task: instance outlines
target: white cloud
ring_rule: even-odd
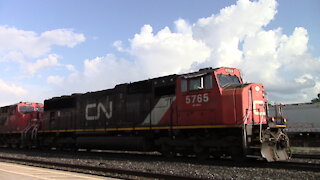
[[[240,68],[247,81],[263,83],[268,91],[270,101],[297,102],[307,101],[316,96],[316,92],[320,92],[320,58],[308,54],[308,31],[302,27],[296,27],[291,35],[284,34],[281,27],[267,30],[265,28],[276,16],[278,3],[274,0],[263,0],[257,1],[239,0],[236,4],[222,9],[219,13],[203,18],[192,24],[181,18],[174,22],[175,26],[175,33],[166,27],[155,33],[151,25],[144,25],[139,33],[135,34],[133,38],[128,40],[129,46],[124,46],[122,41],[115,41],[113,45],[118,51],[125,54],[127,59],[119,58],[112,54],[85,60],[83,72],[74,72],[59,83],[70,92],[82,92],[90,90],[104,89],[112,87],[116,84],[138,80],[175,73],[190,71],[209,66],[217,67],[222,66],[230,66]]]
[[[4,26],[0,26],[0,54],[9,54],[13,52],[19,52],[24,56],[28,58],[37,58],[46,54],[50,51],[53,45],[72,47],[86,40],[83,34],[78,34],[69,29],[58,29],[44,32],[39,35],[35,32],[31,31],[20,30],[13,27]]]
[[[55,66],[59,66],[58,59],[58,55],[54,54],[51,54],[46,57],[47,58],[37,60],[35,63],[31,63],[24,65],[26,66],[25,69],[28,74],[33,75],[38,71],[40,71],[40,70]]]
[[[75,91],[79,92],[110,88],[119,83],[129,82],[165,75],[180,72],[187,69],[195,62],[202,62],[210,56],[210,49],[202,42],[193,39],[191,34],[173,33],[166,27],[154,35],[151,25],[146,25],[141,28],[141,32],[135,35],[133,39],[130,39],[130,47],[122,47],[122,43],[120,41],[116,41],[114,45],[118,50],[129,54],[132,59],[130,60],[119,58],[112,54],[108,54],[103,57],[97,57],[93,59],[88,59],[84,61],[84,73],[72,73],[71,76],[65,79],[64,83],[68,89],[69,93]]]
[[[239,0],[236,5],[229,6],[221,10],[219,14],[204,18],[199,19],[193,26],[193,37],[205,42],[212,50],[211,56],[207,64],[213,66],[238,66],[242,63],[243,53],[239,47],[240,43],[248,36],[252,36],[258,32],[271,21],[276,13],[276,1],[264,0],[256,2],[251,2],[247,0]]]
[[[17,62],[23,63],[25,60],[24,55],[20,52],[15,51],[11,51],[11,52],[4,53],[4,54],[2,57],[0,54],[0,62],[7,62],[13,60]]]
[[[19,96],[20,95],[25,95],[27,92],[27,90],[17,85],[11,83],[11,84],[6,82],[1,79],[0,80],[0,99],[9,95]]]
[[[180,72],[187,69],[195,62],[201,63],[205,61],[210,55],[210,50],[203,42],[199,41],[193,39],[191,34],[175,33],[170,31],[169,27],[165,27],[156,34],[154,34],[151,25],[146,25],[142,27],[140,34],[136,34],[133,39],[130,40],[131,45],[129,49],[129,53],[136,59],[135,63],[140,72],[145,73],[144,77],[152,77],[174,73]]]
[[[281,54],[282,55],[286,57],[303,55],[306,51],[308,47],[307,48],[308,38],[308,34],[307,30],[302,27],[298,27],[297,29],[296,27],[293,33],[290,37],[288,37],[285,35],[281,38],[282,42],[280,45],[280,49],[279,50]]]
[[[175,23],[177,33],[188,34],[192,34],[192,26],[190,26],[190,24],[183,19],[179,18],[181,19],[179,19],[173,23]]]
[[[73,65],[69,64],[65,65],[65,67],[70,71],[76,71],[75,67]]]
[[[64,78],[60,76],[50,76],[47,78],[47,82],[53,84],[59,85],[63,82]]]
[[[122,41],[118,40],[119,41],[115,41],[113,44],[113,45],[119,52],[123,52],[124,51]]]
[[[76,68],[72,65],[64,65],[59,63],[58,59],[62,57],[51,52],[53,46],[63,46],[71,48],[86,40],[83,34],[77,33],[70,29],[57,29],[43,32],[40,34],[35,33],[37,32],[21,30],[14,27],[0,26],[0,61],[4,67],[5,66],[7,70],[13,71],[14,68],[14,73],[6,72],[7,73],[14,74],[16,79],[23,79],[33,77],[37,73],[44,69],[48,69],[52,67],[59,66],[63,66],[70,71],[74,72]],[[41,74],[37,74],[37,77],[41,78],[43,76]],[[16,70],[20,67],[20,70]]]
[[[64,46],[73,47],[78,44],[86,40],[83,34],[77,34],[72,31],[73,30],[67,29],[57,29],[55,30],[47,31],[41,34],[40,39],[41,42],[47,42],[48,45],[57,45]]]

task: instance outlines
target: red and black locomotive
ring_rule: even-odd
[[[24,140],[38,147],[101,149],[133,150],[146,151],[158,151],[169,156],[177,154],[195,154],[200,157],[230,155],[234,158],[253,157],[263,157],[270,161],[284,160],[288,159],[288,137],[283,133],[284,121],[275,122],[267,117],[266,99],[263,85],[252,83],[243,83],[239,69],[222,67],[214,69],[210,68],[202,69],[197,72],[175,75],[177,74],[136,82],[117,85],[112,89],[60,97],[55,97],[44,101],[44,118],[40,118],[41,126],[37,130],[37,135],[32,138],[25,138]],[[3,144],[8,144],[7,131],[1,131],[1,139]]]
[[[43,104],[39,103],[21,102],[16,104],[8,106],[0,107],[0,144],[15,147],[23,147],[28,145],[32,145],[32,142],[36,142],[38,130],[40,126],[40,122],[43,117]]]

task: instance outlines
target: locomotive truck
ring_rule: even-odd
[[[177,154],[187,155],[191,154],[201,158],[205,158],[210,156],[217,157],[224,155],[230,155],[237,160],[249,157],[262,157],[269,161],[288,160],[289,139],[283,131],[284,121],[274,121],[267,117],[265,92],[262,84],[250,83],[243,83],[239,69],[223,67],[199,69],[199,71],[185,74],[176,74],[130,83],[120,84],[111,89],[51,98],[44,101],[44,116],[41,120],[41,126],[37,131],[36,140],[30,138],[26,139],[38,147],[75,148],[150,151],[158,151],[167,156],[173,156]],[[2,143],[7,144],[6,140],[2,138]],[[2,132],[2,136],[7,134]]]

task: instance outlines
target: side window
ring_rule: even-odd
[[[17,110],[17,106],[15,105],[16,106],[11,106],[8,110],[9,115],[14,115],[15,114]]]
[[[50,122],[54,122],[55,120],[55,112],[50,112]]]
[[[207,75],[191,79],[182,79],[181,82],[181,92],[187,92],[188,90],[191,91],[195,91],[205,89],[212,89],[213,86],[212,81],[212,75],[210,74]],[[188,87],[189,84],[189,89]]]
[[[36,111],[40,112],[44,112],[44,108],[42,107],[36,107]]]
[[[206,75],[205,78],[205,89],[212,89],[212,76],[210,75]]]
[[[187,92],[187,80],[186,79],[182,79],[181,84],[181,92]]]
[[[203,79],[202,77],[200,78],[190,79],[189,84],[190,91],[193,91],[203,89]]]

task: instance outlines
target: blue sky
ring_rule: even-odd
[[[205,66],[231,66],[241,68],[247,82],[257,82],[265,84],[270,101],[277,102],[306,102],[315,97],[320,91],[320,56],[320,2],[316,0],[288,0],[274,1],[222,0],[214,1],[210,0],[168,1],[133,1],[115,0],[101,1],[77,0],[35,1],[0,0],[0,46],[0,105],[10,104],[21,100],[30,101],[42,101],[53,96],[111,88],[116,84],[149,78],[174,73],[180,73],[192,71]]]

